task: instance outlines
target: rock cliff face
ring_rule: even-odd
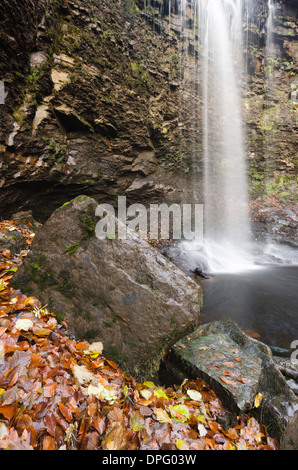
[[[186,41],[179,14],[179,1],[173,3],[169,22],[169,1],[151,0],[145,9],[143,0],[92,1],[88,0],[24,0],[22,6],[15,0],[3,0],[0,7],[1,23],[0,76],[7,92],[5,104],[0,106],[1,120],[0,151],[1,164],[0,176],[2,216],[8,216],[15,211],[31,208],[37,219],[44,220],[61,204],[79,194],[91,195],[100,201],[115,202],[117,195],[126,194],[128,201],[152,202],[165,200],[179,202],[200,199],[200,181],[202,170],[201,104],[198,90],[200,86],[194,72],[200,60],[198,41]],[[257,0],[254,17],[247,28],[247,61],[249,74],[248,87],[244,102],[244,110],[247,123],[247,146],[252,198],[286,188],[289,195],[293,194],[297,173],[297,109],[294,102],[295,84],[297,69],[297,7],[289,1],[279,4],[273,38],[277,59],[267,62],[265,46],[265,25],[267,1]],[[190,31],[193,25],[190,20],[187,25]],[[193,192],[193,180],[198,181]]]
[[[253,194],[257,194],[267,186],[267,191],[276,189],[280,186],[289,184],[297,179],[297,109],[294,95],[296,89],[298,54],[297,5],[294,9],[287,2],[283,2],[275,9],[274,22],[271,38],[266,38],[267,42],[271,41],[270,52],[266,49],[262,32],[266,26],[262,21],[262,8],[254,23],[259,25],[259,30],[249,32],[256,37],[249,43],[248,52],[248,61],[249,81],[246,96],[244,101],[245,117],[247,125],[247,138],[248,156],[250,165],[251,187]]]
[[[24,49],[23,36],[17,37],[20,28],[26,37],[28,26],[22,25],[18,19],[22,15],[15,2],[10,3],[15,19],[10,15],[7,1],[1,4],[6,21],[2,32],[8,42],[16,44],[12,56],[21,55],[21,62],[17,67],[17,58],[10,66],[7,59],[2,66],[1,74],[8,94],[5,106],[1,106],[1,201],[5,216],[16,208],[32,207],[36,217],[47,218],[53,209],[72,196],[83,192],[108,201],[118,194],[126,192],[130,199],[162,198],[169,181],[172,186],[165,191],[178,193],[185,182],[182,169],[183,183],[179,183],[180,176],[174,163],[178,160],[178,136],[179,94],[176,81],[178,72],[176,52],[177,40],[171,44],[163,39],[142,16],[135,2],[109,1],[91,2],[81,0],[74,2],[53,1],[41,3],[37,12],[30,1],[25,2],[24,9],[36,19],[28,24],[31,28]]]

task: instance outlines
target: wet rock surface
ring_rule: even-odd
[[[193,329],[197,325],[200,312],[201,298],[201,288],[145,241],[134,236],[124,240],[113,239],[99,240],[95,234],[95,217],[96,201],[86,196],[81,196],[56,211],[37,233],[29,255],[13,279],[14,286],[20,288],[23,292],[32,293],[57,313],[61,312],[71,331],[76,337],[104,341],[106,356],[118,362],[122,368],[139,377],[145,377],[156,372],[164,351],[169,348],[182,336]]]
[[[191,334],[186,336],[172,348],[171,359],[176,376],[180,376],[180,380],[186,377],[202,377],[217,393],[219,397],[228,409],[233,413],[251,409],[268,428],[284,449],[298,449],[297,435],[298,421],[298,400],[273,360],[271,350],[264,344],[254,339],[250,338],[231,320],[220,322],[214,322],[201,326]]]
[[[27,248],[27,245],[25,240],[22,234],[16,230],[12,230],[11,232],[1,232],[0,235],[0,251],[5,250],[3,249],[8,249],[12,255],[19,253]]]
[[[251,213],[252,215],[253,230],[255,237],[258,241],[270,242],[282,244],[286,244],[295,248],[298,248],[298,207],[297,203],[287,204],[278,201],[277,199],[273,198],[268,201],[258,202],[257,201],[253,204]]]

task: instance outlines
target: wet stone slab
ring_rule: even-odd
[[[257,388],[262,370],[262,359],[239,349],[239,345],[225,334],[212,334],[205,336],[199,336],[199,329],[194,335],[185,337],[183,341],[177,344],[174,349],[176,354],[183,363],[188,362],[192,370],[206,379],[210,382],[216,390],[220,389],[220,395],[226,399],[222,400],[228,402],[229,408],[233,402],[241,411],[253,408]]]
[[[191,335],[186,336],[183,340],[177,343],[173,349],[173,353],[178,361],[195,375],[204,378],[219,394],[222,400],[229,408],[233,409],[237,407],[241,410],[251,409],[253,407],[257,388],[262,370],[262,359],[244,350],[240,350],[239,345],[228,336],[221,333],[204,335],[205,329],[199,329]]]
[[[288,385],[273,359],[271,350],[267,345],[247,336],[236,323],[231,320],[217,321],[201,326],[175,344],[171,351],[170,361],[166,367],[169,374],[180,379],[201,377],[207,382],[227,409],[234,414],[250,411],[270,430],[271,436],[279,441],[282,449],[298,449],[298,400]]]

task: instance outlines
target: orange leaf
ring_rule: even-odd
[[[36,303],[40,303],[36,298],[32,297],[28,297],[24,302],[25,306],[34,306],[35,304]]]
[[[230,428],[225,432],[224,432],[227,437],[232,440],[234,440],[238,439],[238,433],[236,429],[234,428]]]
[[[47,435],[47,436],[44,437],[42,441],[42,450],[57,450],[56,443],[55,444],[55,439],[52,437]]]
[[[77,342],[75,347],[76,347],[77,350],[83,350],[87,349],[88,345],[89,344],[85,341],[79,341],[81,342]]]
[[[55,394],[55,392],[57,385],[56,383],[48,383],[50,384],[46,384],[43,388],[44,397],[49,398],[53,397]]]
[[[33,327],[33,332],[36,336],[40,337],[44,337],[49,335],[51,332],[51,330],[47,328],[44,328],[36,326],[37,327]]]
[[[250,383],[252,381],[250,379],[244,378],[240,378],[236,379],[240,382],[242,382],[244,384]]]
[[[91,424],[96,430],[100,435],[102,435],[105,429],[105,422],[99,415],[97,418],[93,420]]]
[[[237,388],[237,386],[236,382],[235,382],[231,380],[229,380],[224,377],[220,377],[221,380],[226,384],[232,387],[233,388]]]
[[[2,256],[6,258],[10,258],[11,257],[11,253],[9,249],[4,249],[2,252]]]
[[[77,403],[74,397],[72,397],[69,401],[66,406],[67,406],[67,408],[72,412],[70,413],[75,413],[79,410],[78,409]]]
[[[237,373],[226,371],[222,373],[226,376],[237,377],[238,377],[242,374],[238,373]]]
[[[58,405],[60,410],[62,414],[66,419],[67,421],[71,422],[72,420],[72,413],[70,409],[66,407],[63,403],[60,402]]]
[[[88,415],[91,419],[92,418],[96,415],[97,409],[97,403],[92,403],[90,404],[89,404],[87,409]]]
[[[121,424],[113,422],[111,426],[106,435],[104,440],[103,441],[102,446],[104,450],[122,450],[123,443],[125,440],[125,431]]]
[[[15,414],[15,406],[3,405],[5,406],[0,406],[0,414],[2,414],[5,418],[10,420]]]
[[[54,437],[55,435],[55,430],[57,423],[56,417],[52,411],[49,411],[46,416],[45,416],[43,421],[47,431],[50,435]]]
[[[6,330],[8,328],[4,327],[1,327],[0,330],[0,336],[2,336]]]
[[[259,338],[262,336],[259,333],[253,330],[245,330],[244,332],[249,336],[253,338]]]
[[[46,363],[44,360],[39,354],[31,352],[31,366],[34,367],[43,367],[47,364]]]
[[[220,425],[219,424],[219,423],[211,421],[208,421],[208,425],[211,430],[216,433],[218,430]]]

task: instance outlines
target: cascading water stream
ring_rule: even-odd
[[[253,265],[249,250],[251,238],[248,211],[248,196],[246,164],[246,154],[244,142],[244,134],[239,77],[245,75],[245,65],[242,55],[243,46],[242,37],[242,26],[246,3],[242,0],[192,0],[198,15],[197,33],[201,44],[201,59],[198,72],[201,78],[201,100],[203,112],[203,150],[204,172],[204,246],[200,246],[194,242],[184,244],[185,250],[191,250],[201,261],[208,271],[218,272],[243,269]],[[182,2],[182,10],[186,3]]]
[[[271,129],[274,125],[274,118],[270,112],[270,109],[272,105],[272,101],[274,94],[274,81],[273,76],[274,64],[277,60],[276,55],[276,51],[274,45],[273,37],[274,25],[274,18],[276,11],[276,6],[274,0],[268,0],[268,16],[266,24],[266,46],[265,50],[266,74],[266,87],[265,100],[264,121],[266,129]],[[269,171],[265,171],[265,182],[270,184],[270,166],[271,162],[270,153],[270,133],[265,132],[266,160],[266,165]]]
[[[248,69],[245,54],[249,44],[248,27],[255,5],[255,0],[180,0],[181,29],[181,63],[187,66],[189,53],[186,41],[194,42],[198,37],[199,47],[199,55],[194,82],[199,84],[199,99],[202,116],[201,127],[197,129],[197,133],[202,135],[203,158],[204,230],[204,242],[183,242],[180,247],[185,257],[205,271],[215,273],[238,272],[253,269],[260,269],[263,260],[264,264],[270,263],[270,259],[285,258],[282,248],[273,252],[271,257],[270,245],[261,246],[254,243],[251,231],[249,212],[247,171],[247,152],[245,144],[245,120],[243,104],[243,96],[248,78]],[[268,0],[268,15],[266,25],[266,44],[267,70],[274,53],[273,32],[274,26],[275,4],[274,0]],[[189,106],[184,113],[190,118],[194,113],[194,106]],[[269,73],[266,90],[270,93],[269,83],[271,79]],[[181,90],[187,89],[188,84],[182,83]],[[192,17],[192,31],[187,25]],[[195,149],[194,162],[198,158]]]

